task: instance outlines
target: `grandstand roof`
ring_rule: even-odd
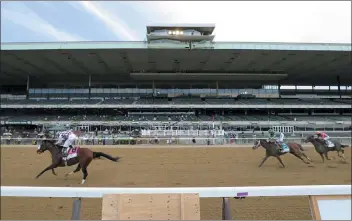
[[[205,84],[210,81],[219,80],[219,84],[238,86],[243,85],[249,87],[264,84],[276,84],[279,79],[281,84],[318,85],[337,85],[336,77],[339,76],[343,85],[352,85],[351,66],[351,44],[319,44],[297,43],[253,43],[237,42],[195,43],[190,50],[186,44],[134,42],[59,42],[49,43],[1,43],[1,72],[0,81],[4,84],[14,85],[25,84],[28,74],[37,80],[32,83],[49,82],[59,84],[66,81],[79,84],[88,83],[88,75],[92,76],[92,82],[103,84],[109,84],[116,82],[123,84],[133,84],[138,80],[141,84],[155,80],[161,84],[187,83],[191,81]],[[148,76],[141,76],[141,73],[153,73]],[[163,77],[163,73],[168,73],[168,77]],[[170,73],[181,73],[183,74],[170,75]],[[130,73],[137,73],[131,77]]]

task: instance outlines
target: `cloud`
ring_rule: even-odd
[[[3,23],[5,20],[9,21],[24,28],[29,30],[54,39],[58,41],[85,41],[85,39],[79,36],[65,32],[56,28],[40,17],[34,12],[22,3],[13,3],[10,5],[9,3],[6,8],[2,4],[1,13],[1,18]]]
[[[141,4],[141,2],[130,2],[131,7],[142,7],[148,15],[146,19],[151,15],[154,21],[173,23],[215,23],[216,27],[215,32],[217,41],[265,41],[302,42],[312,42],[351,43],[351,1],[320,1],[312,2],[308,1],[286,2],[236,1],[213,1],[203,2],[187,1],[179,2],[165,1],[163,2],[150,2]]]
[[[105,24],[113,33],[116,36],[129,41],[136,41],[140,38],[139,37],[135,35],[133,31],[125,24],[123,20],[116,15],[113,15],[110,11],[110,10],[104,7],[100,4],[96,2],[88,1],[79,1],[78,3],[88,12],[93,15]]]

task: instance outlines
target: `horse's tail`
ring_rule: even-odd
[[[102,152],[93,152],[93,159],[103,157],[115,162],[118,162],[120,158],[121,157],[113,157],[109,155]]]
[[[341,144],[341,148],[349,147],[349,145],[345,145]]]

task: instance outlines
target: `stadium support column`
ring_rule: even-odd
[[[155,96],[155,81],[153,79],[152,83],[153,97]]]
[[[340,76],[337,76],[338,90],[339,97],[342,98],[341,91],[340,78]]]
[[[30,83],[30,77],[28,74],[27,81],[26,94],[26,99],[30,98],[29,97],[29,93]]]
[[[278,90],[279,98],[281,98],[281,84],[279,80],[278,82]]]
[[[216,96],[218,99],[219,95],[219,85],[217,80],[216,82]]]
[[[89,75],[89,80],[88,85],[89,93],[88,96],[90,100],[91,97],[91,75]]]

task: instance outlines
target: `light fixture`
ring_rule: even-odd
[[[180,33],[177,29],[176,34],[177,35],[181,34]]]
[[[174,30],[173,32],[171,33],[175,35],[176,34]]]
[[[180,34],[183,35],[184,34],[183,31],[180,31]]]
[[[168,31],[168,34],[171,35],[172,33],[172,31]]]

